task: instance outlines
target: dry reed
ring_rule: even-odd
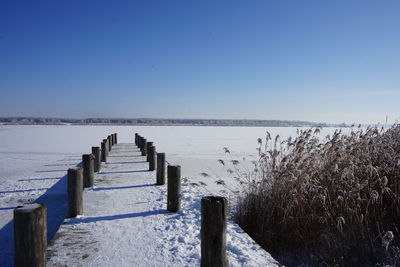
[[[365,129],[359,127],[351,130],[350,134],[342,134],[341,130],[337,130],[333,135],[320,138],[320,128],[316,128],[300,131],[295,139],[280,141],[279,136],[272,140],[268,132],[265,141],[258,139],[259,160],[254,162],[254,169],[249,172],[241,170],[235,161],[233,169],[229,169],[230,174],[235,176],[244,186],[243,194],[239,199],[234,219],[248,234],[283,263],[290,266],[301,264],[316,266],[364,266],[385,265],[395,266],[400,263],[399,240],[400,206],[400,125],[394,125],[388,129],[374,127]]]

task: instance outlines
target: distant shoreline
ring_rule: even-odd
[[[0,120],[0,124],[5,125],[89,125],[110,126],[108,125],[117,126],[216,126],[239,127],[319,127],[349,127],[345,124],[332,124],[302,121],[278,120],[249,120],[217,119],[173,119],[151,118],[139,118],[127,119],[113,118],[109,119],[103,118],[90,118],[84,119],[62,118],[22,117],[2,117]]]

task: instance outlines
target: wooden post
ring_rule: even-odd
[[[42,204],[34,203],[33,204],[29,204],[15,208],[13,213],[14,219],[14,248],[15,252],[14,257],[14,263],[16,267],[35,266],[42,267],[46,266],[47,257],[46,253],[47,249],[47,229],[46,206]]]
[[[147,157],[149,164],[149,171],[154,171],[156,168],[156,151],[155,146],[150,146],[148,151],[148,155]]]
[[[109,153],[112,149],[112,142],[110,134],[107,138],[108,140],[108,151]]]
[[[106,158],[108,158],[109,152],[109,139],[103,139],[103,141],[105,144],[105,150]]]
[[[181,178],[181,169],[179,165],[174,166],[168,165],[167,171],[168,179],[167,206],[167,210],[173,212],[177,212],[180,208],[180,200]]]
[[[138,135],[139,134],[135,133],[135,145],[138,146]]]
[[[156,184],[159,185],[164,185],[165,183],[165,153],[157,153],[157,165]]]
[[[142,139],[142,151],[141,155],[144,156],[148,155],[147,154],[147,139],[143,138]]]
[[[114,133],[114,140],[115,144],[119,143],[117,141],[117,133]]]
[[[141,136],[140,141],[141,150],[142,152],[145,144],[144,141],[146,140],[147,143],[147,140],[143,137],[142,138]]]
[[[149,149],[152,145],[153,147],[153,142],[147,142],[146,144],[146,148],[147,154],[146,160],[148,163],[150,159],[149,156]]]
[[[100,147],[92,147],[92,153],[94,157],[94,172],[98,172],[100,171],[101,159]]]
[[[68,170],[67,193],[68,191],[68,205],[67,218],[72,218],[83,214],[83,168],[69,168]]]
[[[226,239],[227,217],[227,199],[223,197],[213,196],[202,197],[201,204],[201,267],[215,266],[228,267],[228,261],[226,251]]]
[[[106,149],[107,145],[106,143],[103,139],[103,142],[101,144],[101,162],[106,162],[107,158],[107,151],[106,153],[107,147]]]
[[[142,151],[143,143],[143,138],[144,137],[140,136],[138,138],[138,146],[140,150],[141,151]]]
[[[94,186],[93,185],[94,177],[94,156],[91,154],[83,154],[82,157],[83,177],[83,188],[90,187]]]

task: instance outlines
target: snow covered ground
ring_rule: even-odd
[[[108,162],[104,164],[101,172],[96,175],[93,189],[86,190],[84,196],[84,216],[72,219],[63,224],[54,239],[54,243],[49,248],[50,255],[49,266],[109,266],[113,265],[124,266],[198,266],[200,258],[200,204],[201,194],[192,186],[185,184],[182,189],[182,209],[176,213],[171,213],[166,211],[167,186],[155,186],[155,173],[147,171],[149,165],[132,144],[117,144],[111,153]],[[227,236],[228,258],[232,266],[266,266],[274,264],[274,260],[235,225],[229,222]]]
[[[118,132],[120,154],[126,149],[134,151],[134,147],[126,143],[133,143],[135,131],[155,143],[158,152],[165,152],[168,163],[181,165],[184,184],[182,189],[183,209],[176,215],[164,212],[165,208],[166,187],[151,186],[154,182],[154,174],[147,172],[111,174],[97,174],[97,188],[85,191],[85,215],[81,218],[74,219],[61,227],[54,244],[50,249],[50,263],[61,264],[68,258],[76,261],[70,266],[85,265],[111,265],[132,266],[131,262],[140,257],[143,266],[160,265],[193,266],[199,263],[199,201],[202,195],[209,194],[224,195],[231,199],[241,188],[227,175],[226,170],[216,161],[227,157],[222,148],[229,147],[232,157],[236,159],[256,157],[257,138],[265,136],[266,130],[284,137],[295,134],[296,128],[196,127],[179,127],[145,126],[141,127],[113,126],[0,126],[0,266],[12,266],[13,251],[12,232],[12,211],[16,206],[35,201],[45,203],[48,207],[48,239],[52,239],[65,217],[66,205],[66,169],[80,164],[82,154],[90,152],[92,146],[99,146],[102,139],[111,133]],[[228,228],[228,252],[230,263],[232,266],[273,264],[274,260],[234,224],[230,220]],[[129,163],[125,164],[106,164],[103,171],[123,168],[143,170],[145,163]],[[114,163],[144,161],[124,157],[113,159]],[[70,248],[72,256],[64,253],[61,247]],[[63,238],[68,233],[71,243],[66,245]],[[118,235],[108,230],[119,229]],[[133,225],[127,228],[127,221]],[[84,244],[80,239],[85,235]],[[73,257],[79,252],[80,258]],[[216,183],[222,179],[225,183]],[[106,215],[101,212],[108,209]],[[119,239],[120,233],[125,237]]]

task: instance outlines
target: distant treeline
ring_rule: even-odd
[[[63,124],[86,125],[155,125],[166,126],[171,125],[194,126],[241,126],[254,127],[258,126],[273,127],[303,127],[320,126],[324,127],[335,126],[339,126],[343,127],[347,125],[343,124],[339,125],[334,125],[323,123],[319,123],[304,121],[271,120],[249,120],[211,119],[168,119],[146,118],[123,119],[115,118],[110,119],[104,118],[72,119],[74,118],[46,118],[24,117],[4,117],[0,119],[0,123],[4,124],[19,125],[52,125]]]

